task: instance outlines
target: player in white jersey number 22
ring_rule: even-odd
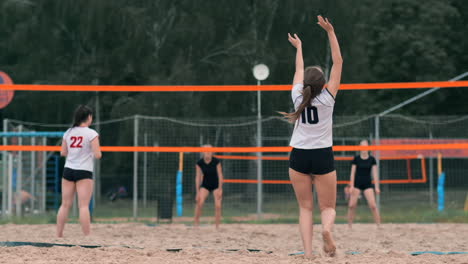
[[[57,215],[57,236],[62,238],[65,224],[76,192],[78,193],[79,217],[82,229],[84,235],[90,235],[90,217],[89,206],[93,190],[93,181],[94,159],[100,159],[102,155],[100,148],[98,133],[94,130],[89,128],[92,122],[93,114],[91,108],[81,105],[75,110],[73,126],[65,132],[61,147],[61,155],[66,157],[65,167],[63,172],[62,181],[62,202]]]

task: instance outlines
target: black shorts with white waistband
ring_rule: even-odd
[[[77,182],[77,181],[85,179],[93,179],[93,175],[92,172],[84,170],[76,170],[65,167],[63,173],[63,178],[69,181]]]
[[[299,149],[293,148],[290,154],[289,167],[294,170],[301,173],[308,174],[320,175],[329,173],[335,170],[334,161],[334,157],[332,147],[327,148],[313,149]]]

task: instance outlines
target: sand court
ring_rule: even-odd
[[[211,225],[204,225],[197,229],[183,224],[165,224],[153,226],[137,223],[126,223],[122,224],[94,224],[91,237],[82,237],[79,225],[75,224],[67,225],[64,239],[55,238],[55,225],[19,225],[9,224],[0,226],[3,241],[16,241],[54,244],[99,246],[94,248],[58,246],[48,247],[27,246],[2,247],[0,251],[0,263],[311,263],[300,255],[290,256],[290,254],[300,252],[302,247],[298,235],[297,224],[224,224],[219,232]],[[409,253],[422,251],[457,252],[468,251],[468,224],[384,224],[380,230],[374,224],[355,224],[351,230],[346,225],[340,224],[335,226],[334,234],[337,245],[337,256],[333,258],[328,257],[322,252],[321,229],[319,225],[314,226],[314,246],[315,255],[313,263],[468,263],[468,255],[459,254],[447,255],[424,254],[414,257]]]

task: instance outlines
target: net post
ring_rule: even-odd
[[[444,188],[446,175],[443,171],[442,164],[442,154],[439,152],[437,156],[438,160],[438,185],[437,189],[438,195],[438,211],[440,212],[444,211],[445,207],[445,190]]]
[[[32,198],[30,200],[30,204],[31,212],[35,213],[34,212],[34,197],[36,197],[35,192],[35,183],[36,181],[35,176],[36,166],[35,168],[36,153],[35,151],[31,151],[30,153],[31,161],[30,168],[31,186],[31,190],[30,188]],[[31,139],[31,145],[35,146],[36,144],[36,139],[37,138],[33,137]]]
[[[375,145],[380,145],[380,117],[381,116],[377,115],[375,117],[375,128],[374,126],[375,132]],[[378,149],[375,153],[375,157],[377,165],[377,168],[379,180],[382,180],[382,176],[380,166],[380,152]],[[379,211],[380,211],[381,206],[380,199],[380,194],[376,194],[376,204]]]
[[[257,152],[257,218],[259,221],[262,217],[262,208],[263,194],[262,171],[263,171],[262,164],[262,154],[261,152]],[[259,89],[257,92],[257,147],[261,147],[262,145],[262,127],[261,120],[262,122],[261,111],[261,93]],[[260,85],[260,81],[258,79],[258,85]]]
[[[18,151],[17,160],[16,181],[16,192],[15,196],[16,214],[17,217],[21,218],[22,214],[21,205],[21,201],[22,181],[23,161],[22,159],[23,157],[23,151]],[[18,137],[18,145],[23,145],[23,137],[19,136],[21,137]],[[18,130],[19,132],[23,132],[23,125],[19,125]]]
[[[14,155],[10,154],[8,156],[8,216],[10,217],[12,216],[13,206],[13,163],[14,163],[13,156]]]
[[[45,213],[46,211],[46,206],[47,192],[46,187],[47,159],[47,152],[45,151],[43,151],[42,156],[42,206],[41,204],[42,212]],[[42,143],[44,147],[45,146],[47,145],[47,138],[45,137],[43,137]]]
[[[431,207],[432,207],[434,203],[434,199],[433,195],[434,191],[434,187],[433,166],[433,159],[432,154],[430,158],[429,156],[429,195],[430,197],[429,202]],[[431,139],[433,138],[432,133],[431,131],[429,134],[429,139]]]
[[[94,210],[96,206],[96,202],[100,202],[101,200],[101,163],[100,159],[98,159],[93,162],[95,162],[94,173],[94,181],[95,181],[93,194],[90,203],[93,209]]]
[[[96,201],[99,202],[101,201],[101,161],[102,160],[99,159],[95,160],[95,166],[94,170],[95,174],[95,180],[93,196],[94,196],[91,201],[93,209],[94,211]],[[96,122],[95,124],[97,133],[100,134],[101,132],[101,126],[100,109],[99,92],[96,91],[95,106],[95,112]],[[98,85],[99,83],[99,79],[94,79],[93,81],[93,85]]]
[[[442,154],[439,152],[437,155],[438,173],[439,177],[441,175],[443,171],[442,164]]]
[[[176,205],[177,211],[177,216],[179,216],[179,217],[183,215],[183,169],[184,153],[180,151],[179,156],[179,165],[177,174],[176,179],[176,199],[177,207]]]
[[[2,171],[3,176],[2,187],[3,188],[2,193],[2,218],[6,218],[7,204],[7,192],[8,172],[7,162],[8,156],[8,152],[6,151],[2,151],[2,162],[3,166]],[[8,119],[4,119],[3,122],[3,132],[8,132]],[[5,147],[8,143],[7,138],[3,136],[2,142],[3,140],[3,144]]]
[[[133,155],[133,216],[134,220],[137,220],[138,202],[138,152],[134,152]],[[135,114],[134,119],[134,147],[138,146],[138,134],[139,116]]]
[[[144,152],[143,155],[143,207],[146,208],[147,208],[147,164],[147,152]],[[144,133],[144,145],[147,146],[148,146],[148,144],[147,133]]]

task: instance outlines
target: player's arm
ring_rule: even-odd
[[[372,172],[375,185],[375,190],[377,194],[380,194],[380,185],[378,172],[378,168],[376,164],[372,166]]]
[[[67,144],[65,139],[62,140],[60,155],[64,157],[66,157],[68,154]]]
[[[350,194],[353,191],[354,187],[355,178],[356,170],[356,165],[354,164],[353,163],[351,167],[350,180]]]
[[[195,181],[196,193],[198,197],[199,189],[200,189],[203,177],[203,174],[201,169],[197,163],[196,168],[196,177]]]
[[[293,84],[298,84],[298,83],[302,84],[304,80],[304,64],[302,50],[302,45],[301,41],[297,35],[298,34],[294,34],[294,36],[291,36],[288,32],[288,40],[296,49],[295,70],[294,78],[293,80]]]
[[[327,33],[330,44],[332,59],[333,63],[327,88],[333,96],[337,96],[336,95],[339,89],[341,78],[342,69],[343,61],[340,50],[339,44],[332,25],[326,17],[325,20],[322,16],[318,16],[318,23]]]
[[[100,148],[99,137],[97,136],[91,141],[91,145],[94,156],[97,159],[101,159],[102,155],[101,149]]]
[[[222,188],[224,182],[224,178],[223,174],[222,167],[221,163],[218,163],[217,167],[217,171],[219,182],[219,188]]]

